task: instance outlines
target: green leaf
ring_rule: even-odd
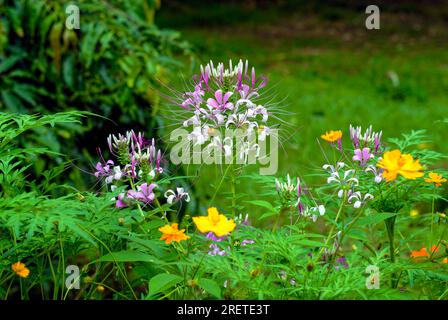
[[[9,70],[11,68],[19,61],[23,58],[23,55],[21,54],[19,55],[11,56],[5,59],[0,62],[0,74],[5,72]]]
[[[273,216],[277,214],[277,212],[273,211],[269,212],[268,212],[262,215],[257,219],[262,220],[269,217]]]
[[[199,286],[207,292],[217,298],[220,299],[222,298],[221,293],[221,288],[215,281],[208,279],[203,278],[198,281]]]
[[[177,275],[165,273],[161,274],[159,274],[150,279],[149,284],[149,293],[150,295],[154,295],[163,291],[171,287],[172,287],[182,281],[184,281],[182,277]]]
[[[297,244],[305,246],[318,247],[324,247],[325,245],[324,243],[316,241],[306,239],[302,239],[295,242]]]
[[[150,255],[138,251],[124,250],[126,251],[112,252],[101,257],[97,260],[103,262],[107,261],[118,262],[150,262],[154,263],[157,262],[157,259]]]
[[[260,206],[272,211],[275,211],[275,209],[270,202],[269,202],[262,200],[248,200],[250,201],[246,201],[246,203],[253,204],[253,205]]]
[[[400,213],[374,213],[362,218],[360,218],[356,224],[356,225],[361,226],[376,224],[388,218],[398,215]]]

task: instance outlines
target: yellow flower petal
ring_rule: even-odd
[[[398,175],[400,175],[407,179],[415,179],[423,176],[423,168],[419,162],[419,160],[414,160],[410,154],[401,154],[401,151],[397,149],[392,151],[386,152],[377,164],[378,167],[384,169],[383,176],[386,180],[388,182],[392,181],[396,179]]]
[[[217,209],[213,207],[208,209],[208,216],[193,217],[193,221],[200,232],[204,233],[212,231],[216,236],[220,237],[225,235],[231,232],[235,229],[236,225],[233,219],[229,220],[223,215],[219,213]]]

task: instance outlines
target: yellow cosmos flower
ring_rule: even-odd
[[[204,233],[212,231],[216,236],[220,237],[225,235],[231,232],[235,229],[236,225],[233,219],[228,220],[224,215],[220,214],[216,208],[212,207],[208,209],[208,216],[193,217],[193,221],[200,232]]]
[[[415,179],[423,176],[423,167],[420,165],[419,160],[414,160],[410,154],[402,154],[399,149],[391,151],[385,152],[383,158],[378,162],[377,166],[384,169],[383,174],[383,178],[388,182],[392,181],[396,179],[398,174],[402,176],[407,179]]]
[[[432,172],[431,172],[427,175],[429,175],[429,178],[425,178],[425,182],[432,183],[434,183],[436,187],[440,187],[442,184],[443,183],[447,181],[448,180],[444,178],[440,175],[436,173]]]
[[[163,233],[160,239],[160,240],[164,240],[166,244],[170,244],[172,241],[177,242],[178,242],[189,239],[190,237],[185,234],[185,229],[181,229],[181,230],[178,229],[178,225],[177,223],[173,223],[173,224],[164,226],[159,228],[158,230]]]
[[[13,263],[11,267],[14,272],[20,277],[25,278],[27,278],[30,273],[30,271],[26,266],[25,264],[19,261],[20,262]]]
[[[327,141],[332,143],[337,141],[341,139],[342,137],[342,131],[340,130],[335,131],[331,130],[330,132],[326,132],[325,134],[321,135],[321,138]]]

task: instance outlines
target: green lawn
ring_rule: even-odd
[[[430,27],[414,17],[406,17],[407,24],[392,15],[384,17],[382,30],[367,31],[364,27],[363,14],[355,15],[351,12],[350,19],[330,21],[314,16],[309,17],[297,15],[269,16],[262,25],[259,12],[255,19],[224,25],[198,26],[175,25],[197,50],[200,64],[210,60],[247,59],[261,72],[269,77],[269,87],[277,94],[278,100],[292,115],[285,119],[288,123],[283,132],[284,150],[281,150],[278,177],[288,173],[302,176],[313,172],[324,160],[317,138],[327,129],[343,129],[345,134],[344,141],[348,143],[348,124],[367,126],[372,124],[375,130],[382,130],[385,138],[398,136],[413,129],[426,129],[435,143],[429,147],[441,152],[448,153],[446,125],[437,121],[448,118],[448,66],[447,41],[441,41],[446,25],[434,24]],[[399,83],[394,85],[390,73],[398,75]],[[208,177],[199,184],[205,187],[211,181]],[[310,177],[311,182],[323,183]],[[256,192],[243,183],[243,187]]]

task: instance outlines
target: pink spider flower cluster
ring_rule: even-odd
[[[359,162],[360,166],[364,167],[368,163],[370,159],[374,159],[376,155],[380,153],[381,144],[382,132],[374,132],[371,125],[363,134],[361,127],[354,127],[350,124],[350,137],[352,144],[354,148],[354,155],[352,160]]]
[[[202,145],[209,141],[211,146],[220,147],[228,154],[229,149],[224,147],[226,142],[215,136],[216,130],[235,129],[241,129],[249,135],[252,131],[257,132],[260,141],[270,134],[270,128],[266,125],[270,115],[266,107],[257,103],[257,99],[260,95],[260,90],[266,86],[267,80],[264,76],[257,77],[254,68],[249,69],[249,63],[241,60],[234,66],[230,60],[227,68],[222,62],[215,66],[211,60],[205,67],[201,65],[201,74],[193,76],[194,91],[183,93],[178,105],[190,113],[187,120],[183,121],[183,126],[191,129],[188,139],[196,144]]]
[[[94,174],[97,178],[102,179],[113,192],[118,186],[125,185],[130,187],[127,191],[118,195],[116,202],[116,207],[126,207],[134,203],[148,204],[154,201],[155,197],[154,190],[157,186],[155,183],[159,175],[163,173],[162,162],[162,155],[161,150],[156,147],[154,139],[146,139],[142,133],[135,133],[132,129],[124,134],[110,135],[107,139],[110,155],[114,157],[116,161],[104,159],[101,152],[99,150],[100,160],[96,165],[96,170]]]

